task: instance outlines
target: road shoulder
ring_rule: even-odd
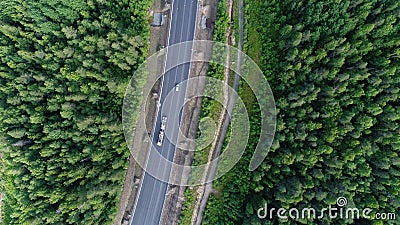
[[[126,171],[125,178],[120,198],[118,210],[116,217],[114,220],[113,225],[128,225],[132,215],[131,214],[137,196],[137,192],[142,178],[143,170],[134,159],[130,153],[128,167]],[[152,8],[149,11],[148,17],[151,18],[154,12],[159,12],[166,16],[164,18],[165,20],[162,26],[150,26],[150,37],[149,56],[153,54],[166,45],[167,40],[170,9],[168,4],[162,4],[166,1],[160,0],[154,0]],[[156,99],[151,98],[146,104],[146,112],[156,112]],[[146,122],[146,127],[150,129],[153,127],[155,115],[151,113],[147,115]],[[142,149],[148,149],[148,143],[142,141],[139,146],[135,146],[135,148]],[[140,130],[142,129],[137,127],[136,134],[141,134],[152,133],[151,130]],[[160,88],[159,81],[151,92],[158,93]]]

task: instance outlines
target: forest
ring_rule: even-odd
[[[243,158],[230,172],[214,183],[215,194],[211,196],[206,209],[203,224],[224,225],[239,224],[398,224],[400,213],[400,123],[400,107],[399,103],[400,89],[400,2],[396,0],[329,0],[323,1],[309,0],[269,1],[247,0],[245,4],[245,50],[261,67],[273,91],[278,112],[277,128],[273,145],[261,166],[252,172],[248,171],[249,162],[258,139],[259,122],[259,110],[256,103],[252,106],[251,125],[251,138]],[[282,220],[277,217],[261,219],[257,216],[257,210],[267,204],[269,208],[299,208],[312,207],[320,211],[322,207],[334,206],[338,197],[345,197],[348,201],[347,207],[372,208],[372,220],[358,219],[343,220],[326,217],[319,219],[292,219]],[[397,213],[397,220],[380,220],[374,219],[378,212]]]
[[[373,209],[373,216],[380,212],[396,213],[400,218],[400,104],[400,0],[305,0],[269,1],[245,0],[245,50],[259,65],[267,78],[274,93],[278,113],[277,129],[274,142],[267,157],[257,170],[248,172],[248,166],[258,139],[260,113],[256,102],[248,101],[251,112],[251,137],[243,158],[230,172],[214,183],[214,190],[206,209],[203,224],[221,225],[246,224],[398,224],[399,218],[395,221],[370,220],[345,220],[326,218],[318,220],[292,219],[286,220],[257,218],[257,210],[267,204],[272,208],[313,207],[317,209],[336,204],[337,197],[346,197],[350,206]],[[44,0],[40,1],[9,0],[0,2],[0,155],[6,165],[0,181],[5,193],[2,203],[2,223],[23,225],[38,224],[111,224],[116,212],[129,152],[123,136],[121,120],[122,99],[132,74],[147,55],[149,38],[147,13],[151,0]],[[220,18],[220,32],[216,32],[215,40],[223,40],[224,18]],[[211,103],[203,114],[213,114]]]
[[[123,181],[129,153],[122,131],[121,117],[122,101],[126,88],[134,71],[147,55],[149,34],[147,14],[151,1],[147,0],[46,0],[40,1],[9,0],[0,2],[0,145],[6,168],[5,179],[5,198],[2,205],[3,224],[29,225],[34,224],[111,224],[116,212]]]

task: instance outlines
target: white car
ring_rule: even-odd
[[[164,131],[160,131],[157,143],[158,146],[162,146],[163,141],[164,137]]]
[[[179,84],[176,84],[175,87],[175,91],[179,91]]]

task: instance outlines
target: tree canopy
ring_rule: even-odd
[[[129,80],[136,68],[144,59],[147,54],[148,44],[148,24],[146,19],[150,1],[58,0],[30,1],[18,0],[0,1],[0,133],[6,140],[7,147],[5,152],[6,168],[6,198],[4,202],[3,224],[106,224],[111,222],[116,211],[129,152],[124,139],[121,122],[122,99]]]
[[[257,135],[253,136],[244,158],[232,171],[213,185],[219,194],[212,196],[205,213],[205,224],[328,224],[344,224],[343,220],[324,218],[320,221],[304,220],[281,220],[277,218],[261,220],[257,215],[257,210],[267,203],[271,208],[312,207],[318,209],[336,204],[336,199],[342,196],[346,197],[351,205],[360,208],[371,208],[375,212],[390,212],[399,214],[400,169],[399,165],[400,139],[399,133],[400,109],[399,104],[400,78],[399,61],[400,31],[400,1],[366,1],[352,0],[336,1],[332,0],[322,1],[248,1],[246,8],[246,38],[251,37],[253,31],[257,31],[260,43],[246,41],[245,46],[250,55],[258,43],[261,47],[258,61],[269,81],[275,97],[278,113],[277,130],[273,145],[266,159],[258,169],[253,172],[246,171],[257,140]],[[254,106],[251,128],[257,132],[257,107]],[[396,223],[396,221],[385,221],[373,220],[374,224]]]

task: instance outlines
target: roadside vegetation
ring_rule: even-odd
[[[222,0],[218,2],[217,19],[215,22],[213,37],[214,41],[225,43],[226,36],[226,31],[229,25],[228,23],[229,21],[227,9],[225,0]],[[179,224],[183,225],[187,225],[191,224],[191,220],[193,215],[193,210],[195,206],[197,199],[198,193],[196,187],[191,187],[185,189],[185,201],[182,208]],[[204,97],[202,100],[201,109],[200,120],[204,118],[211,118],[213,122],[218,121],[218,120],[223,109],[221,103],[208,97]],[[196,150],[192,164],[193,166],[206,164],[208,161],[209,153],[211,148],[211,144],[203,149],[196,149]],[[223,66],[210,63],[209,66],[207,76],[217,79],[222,80],[224,79],[224,70]],[[205,131],[208,132],[213,132],[211,131]]]
[[[400,2],[394,0],[384,1],[264,1],[250,0],[245,2],[245,38],[244,49],[261,67],[274,93],[278,113],[277,129],[273,145],[267,157],[258,169],[251,173],[247,168],[258,139],[259,120],[257,104],[252,105],[251,132],[248,148],[240,162],[226,175],[214,183],[214,188],[220,191],[210,197],[202,224],[314,224],[318,223],[345,224],[343,220],[324,217],[318,221],[297,219],[281,220],[276,216],[262,220],[257,216],[257,210],[267,203],[269,208],[297,208],[312,207],[316,209],[336,205],[336,199],[342,196],[347,198],[349,206],[372,209],[371,217],[377,212],[390,212],[400,214],[399,192],[400,188],[400,138],[399,134],[400,110],[399,106],[400,76],[400,31]],[[394,224],[399,221],[387,221],[373,220],[371,224]],[[358,223],[367,222],[360,219],[346,222]]]
[[[57,0],[32,1],[13,0],[0,2],[0,140],[6,139],[6,147],[1,149],[6,164],[5,183],[5,198],[2,202],[3,224],[29,225],[34,224],[111,224],[116,212],[129,153],[122,131],[121,114],[123,96],[132,74],[148,53],[148,29],[147,12],[151,1]]]

